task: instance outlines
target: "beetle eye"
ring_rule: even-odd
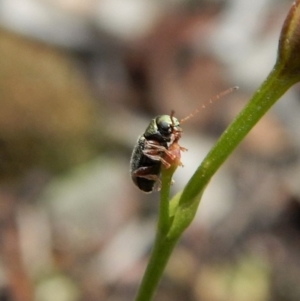
[[[158,125],[158,128],[160,132],[165,134],[173,132],[172,131],[171,126],[168,122],[164,121],[160,121]]]
[[[169,126],[169,123],[168,123],[164,121],[162,121],[161,123],[160,121],[159,127],[163,130],[168,130]]]

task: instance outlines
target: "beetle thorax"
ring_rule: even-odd
[[[160,142],[169,142],[171,141],[174,134],[182,131],[180,125],[180,124],[177,118],[169,116],[170,115],[161,115],[151,120],[151,121],[149,125],[146,130],[144,135],[146,139],[153,140]]]

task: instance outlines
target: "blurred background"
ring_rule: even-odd
[[[9,0],[0,0],[0,254],[0,301],[128,301],[133,299],[147,262],[154,236],[159,194],[143,194],[133,184],[129,175],[129,160],[134,144],[154,116],[175,111],[176,117],[182,118],[222,90],[238,85],[239,90],[215,102],[184,124],[181,145],[189,149],[182,157],[183,166],[174,175],[173,193],[182,188],[215,141],[271,70],[275,61],[279,32],[292,0]],[[198,215],[179,243],[171,259],[154,300],[158,301],[296,301],[300,300],[300,151],[299,84],[286,94],[251,132],[211,181],[200,206]]]

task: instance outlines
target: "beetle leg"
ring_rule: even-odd
[[[188,149],[181,146],[179,146],[181,151],[188,151]]]
[[[165,167],[166,168],[168,169],[171,165],[164,159],[162,158],[160,154],[155,154],[153,155],[143,151],[144,154],[149,158],[156,161],[160,161]]]
[[[137,175],[135,174],[137,177],[144,178],[148,180],[152,180],[156,182],[156,181],[160,181],[159,177],[156,175]]]
[[[152,190],[156,191],[159,191],[161,188],[161,181],[158,175],[148,173],[152,171],[152,167],[141,167],[139,168],[133,172],[133,175],[136,177],[143,178],[149,180],[151,180],[155,182],[154,189]]]
[[[147,166],[145,167],[141,167],[134,171],[133,174],[136,177],[144,178],[150,180],[156,181],[160,179],[159,178],[157,175],[153,174],[151,174],[153,167],[151,166]]]
[[[150,151],[156,152],[154,151],[159,152],[166,152],[167,150],[167,148],[166,147],[159,144],[158,142],[150,140],[145,140],[145,148],[143,152],[152,152]]]
[[[164,166],[168,168],[170,164],[165,161],[162,157],[162,156],[161,152],[164,151],[163,152],[173,160],[175,159],[175,156],[165,148],[161,151],[160,151],[156,150],[144,150],[143,153],[145,155],[151,159],[157,161],[161,161]]]
[[[181,132],[176,132],[178,133],[173,134],[172,139],[170,145],[171,147],[174,143],[175,144],[179,147],[180,151],[187,151],[188,149],[183,147],[178,144],[178,142],[181,137]]]
[[[153,141],[147,141],[146,139],[145,143],[146,145],[146,149],[143,150],[143,154],[150,158],[151,159],[157,161],[161,161],[162,164],[167,168],[171,167],[170,166],[170,164],[162,158],[162,154],[160,153],[164,153],[167,155],[173,160],[175,159],[175,156],[170,152],[169,152],[167,148],[158,144],[157,142]]]
[[[160,179],[158,177],[158,179],[155,183],[154,187],[154,191],[160,191],[161,189],[162,184]]]

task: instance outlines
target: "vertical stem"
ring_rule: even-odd
[[[139,288],[135,301],[150,301],[154,294],[157,286],[160,280],[165,267],[171,254],[173,249],[177,243],[177,239],[170,240],[166,238],[159,234],[156,237],[153,249],[149,260],[148,265]]]
[[[169,239],[166,237],[169,230],[170,225],[169,206],[169,199],[170,187],[172,180],[172,176],[176,168],[164,169],[163,167],[161,177],[162,181],[162,185],[160,195],[160,202],[159,213],[156,237],[152,251],[150,257],[149,262],[144,275],[137,294],[135,301],[147,301],[151,300],[157,286],[162,276],[162,274],[178,238],[173,239]]]
[[[161,177],[162,185],[160,193],[160,203],[159,207],[158,226],[158,230],[162,235],[166,235],[168,231],[169,227],[169,218],[170,220],[169,213],[169,201],[170,187],[173,173],[172,170],[164,170],[163,168]]]

